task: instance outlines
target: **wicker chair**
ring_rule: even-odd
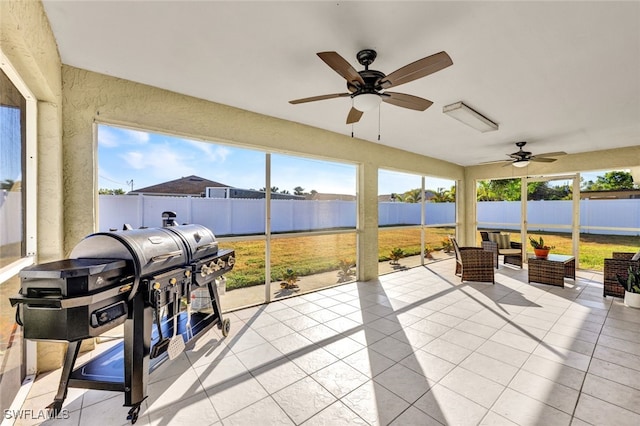
[[[477,247],[460,247],[454,237],[449,237],[454,248],[456,259],[456,267],[455,274],[461,277],[461,281],[467,281],[490,282],[495,284],[493,261],[493,253],[489,252]]]
[[[604,280],[603,297],[609,296],[620,297],[624,297],[624,288],[618,281],[617,277],[618,275],[624,278],[628,277],[628,270],[630,266],[640,267],[640,260],[636,261],[631,260],[635,253],[614,252],[611,259],[604,259]]]
[[[522,244],[517,242],[510,241],[510,248],[501,249],[497,242],[491,241],[489,236],[489,232],[485,231],[481,231],[482,242],[481,244],[483,249],[493,253],[495,268],[498,268],[498,257],[502,254],[504,264],[511,264],[522,268]]]

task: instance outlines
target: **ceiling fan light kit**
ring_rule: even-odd
[[[518,168],[522,168],[527,166],[531,163],[530,162],[529,160],[517,160],[512,163],[513,166]]]
[[[382,100],[381,96],[375,93],[364,93],[353,97],[353,107],[361,112],[365,112],[370,111],[376,108],[381,104]]]
[[[489,119],[482,114],[478,112],[461,102],[457,102],[443,107],[443,113],[444,113],[461,122],[481,132],[495,131],[499,128],[498,124]]]

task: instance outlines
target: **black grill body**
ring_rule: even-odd
[[[23,325],[25,338],[39,340],[60,340],[69,342],[57,395],[49,408],[58,413],[66,396],[68,386],[125,392],[125,406],[131,407],[128,417],[135,424],[142,401],[146,398],[148,373],[167,360],[167,336],[181,335],[188,349],[208,330],[216,324],[227,335],[231,324],[222,318],[215,279],[232,270],[235,263],[234,250],[220,250],[212,232],[202,225],[173,225],[167,227],[97,233],[88,236],[74,247],[69,259],[32,266],[21,270],[21,293],[10,298],[11,304],[17,307],[17,319]],[[124,322],[124,342],[74,370],[75,363],[82,339],[98,336]],[[193,313],[180,307],[190,303],[192,289],[207,285],[211,301],[212,311]]]

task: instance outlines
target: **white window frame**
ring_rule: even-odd
[[[25,193],[24,218],[25,222],[24,226],[25,232],[24,239],[26,251],[26,255],[20,259],[0,269],[0,285],[19,273],[22,268],[34,264],[37,256],[37,159],[37,100],[17,72],[2,50],[0,50],[0,68],[7,76],[26,100],[25,132],[26,136],[24,156],[25,160],[24,183],[23,189]],[[36,342],[25,339],[26,369],[26,375],[36,374]]]

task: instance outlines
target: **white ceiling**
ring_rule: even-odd
[[[352,102],[347,97],[291,106],[288,100],[346,91],[345,80],[316,56],[316,52],[336,51],[360,71],[355,55],[362,48],[374,48],[379,56],[371,68],[389,73],[413,61],[444,50],[455,62],[451,67],[391,90],[429,99],[435,103],[423,113],[382,103],[379,140],[377,111],[366,113],[353,130],[357,137],[463,165],[503,159],[516,150],[514,141],[525,140],[533,154],[554,151],[574,153],[610,148],[640,145],[640,2],[496,2],[390,1],[386,2],[322,1],[277,2],[185,1],[43,1],[56,38],[62,63],[349,135],[352,127],[344,123]],[[500,124],[498,132],[480,133],[443,114],[441,107],[461,100]]]

